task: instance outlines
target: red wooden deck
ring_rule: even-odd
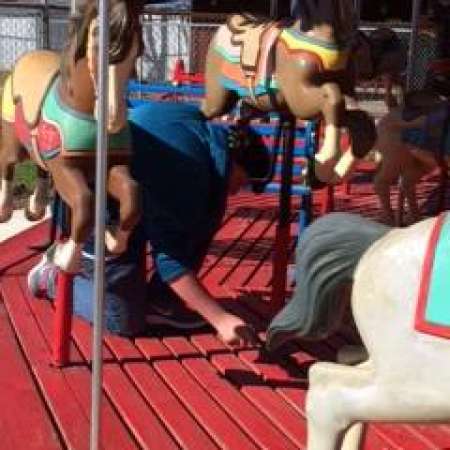
[[[320,344],[292,346],[290,354],[270,361],[259,355],[255,349],[232,350],[223,345],[209,329],[193,334],[178,334],[159,328],[153,336],[134,340],[105,335],[102,425],[103,449],[165,449],[300,449],[305,447],[306,429],[304,402],[307,387],[306,370],[316,359],[333,359],[336,349],[350,338],[345,331]],[[0,351],[1,359],[0,382],[0,446],[1,450],[42,449],[87,449],[89,441],[91,336],[90,325],[75,319],[72,335],[71,366],[56,370],[49,365],[53,310],[50,303],[33,299],[27,292],[25,275],[38,257],[27,246],[44,239],[45,223],[0,245]],[[271,250],[273,241],[276,198],[265,195],[258,197],[245,193],[232,200],[226,219],[211,249],[202,272],[203,280],[220,301],[251,321],[262,333],[266,324],[262,313],[267,303],[256,294],[267,293],[271,279]],[[370,450],[401,450],[450,449],[450,425],[431,426],[371,424],[364,449]],[[354,187],[354,194],[349,198],[337,195],[336,209],[353,211],[376,217],[378,210],[370,185],[362,183]],[[433,184],[427,183],[422,186],[422,198],[432,190]],[[292,233],[297,231],[294,223]]]

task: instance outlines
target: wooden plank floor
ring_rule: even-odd
[[[159,328],[149,336],[131,340],[108,335],[104,339],[104,364],[102,426],[102,449],[233,449],[303,449],[306,441],[306,426],[304,411],[308,367],[318,359],[333,360],[337,349],[351,338],[345,331],[320,344],[294,345],[286,355],[270,359],[253,348],[232,350],[217,339],[211,329],[206,328],[195,333],[177,333]],[[46,223],[0,245],[0,365],[0,429],[2,450],[41,449],[88,449],[89,440],[91,352],[91,327],[80,320],[75,320],[72,334],[71,365],[63,370],[50,367],[50,346],[52,334],[53,310],[51,303],[31,298],[26,289],[26,273],[38,258],[27,246],[44,239]],[[204,281],[220,302],[252,322],[263,336],[267,323],[263,316],[271,281],[271,254],[275,230],[276,200],[274,196],[243,194],[231,200],[226,219],[211,248],[201,273]],[[377,424],[370,426],[364,449],[370,450],[409,450],[450,449],[450,425],[429,426]],[[361,182],[354,186],[351,197],[336,195],[336,210],[349,210],[376,218],[379,212],[370,184]],[[424,209],[434,185],[426,182],[421,187],[421,197]],[[295,219],[292,226],[292,237],[297,233]]]

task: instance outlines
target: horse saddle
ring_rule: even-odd
[[[231,41],[232,45],[241,47],[240,56],[240,62],[242,70],[246,76],[255,76],[258,69],[258,65],[262,46],[262,39],[265,31],[273,25],[273,23],[264,18],[260,18],[249,14],[239,14],[230,16],[227,22],[227,26],[231,34]]]
[[[28,53],[18,60],[12,74],[12,91],[14,102],[21,102],[24,117],[27,124],[30,128],[34,128],[37,124],[40,118],[40,111],[47,92],[53,81],[60,71],[61,58],[59,54],[51,51],[43,50]]]
[[[415,329],[422,333],[429,334],[440,337],[450,339],[450,311],[448,297],[450,289],[449,264],[450,246],[450,214],[446,213],[441,213],[436,220],[430,236],[425,256],[422,267],[415,321]]]

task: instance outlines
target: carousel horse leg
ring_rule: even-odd
[[[355,450],[360,449],[362,430],[357,423],[372,421],[399,422],[447,422],[450,414],[450,406],[445,392],[449,392],[448,387],[442,390],[443,382],[436,386],[436,373],[432,370],[428,371],[428,376],[423,377],[423,370],[420,379],[416,379],[416,372],[411,372],[411,378],[389,376],[389,369],[383,373],[374,369],[370,361],[357,367],[349,367],[328,363],[317,363],[309,371],[310,386],[307,399],[308,433],[308,450],[334,450],[338,449]],[[345,438],[345,447],[341,446],[345,431],[353,435]],[[411,395],[411,392],[417,392],[420,386],[423,390],[421,395]],[[401,367],[390,370],[398,370],[399,375]],[[415,361],[416,366],[421,362]]]
[[[48,173],[39,167],[37,169],[37,176],[35,189],[33,193],[30,197],[27,205],[25,209],[25,215],[29,221],[38,221],[44,217],[46,208],[49,188],[50,181]]]
[[[62,270],[67,273],[78,273],[81,256],[82,247],[91,229],[93,222],[94,196],[87,183],[82,170],[66,160],[56,158],[47,162],[51,174],[54,182],[55,189],[71,210],[71,224],[70,235],[67,241],[58,245],[54,257],[54,263]]]
[[[21,146],[20,142],[17,137],[15,132],[13,123],[3,120],[2,123],[2,148],[0,154],[0,223],[7,222],[11,217],[13,210],[13,188],[14,170],[15,166],[19,161]]]
[[[118,201],[120,206],[119,212],[120,222],[116,230],[107,229],[105,235],[105,242],[106,246],[111,253],[119,254],[124,252],[127,246],[128,240],[132,230],[139,220],[140,214],[140,208],[139,187],[137,182],[132,178],[128,167],[124,165],[115,165],[108,172],[107,191],[114,199]]]
[[[296,74],[282,73],[279,78],[280,87],[290,110],[297,117],[313,117],[321,113],[324,119],[325,129],[324,139],[321,147],[315,157],[315,169],[316,175],[321,181],[328,182],[333,182],[336,178],[334,168],[340,156],[340,122],[343,116],[345,104],[344,103],[344,97],[337,83],[325,83],[320,86],[309,85],[288,90],[282,86],[297,86]]]
[[[231,109],[237,101],[237,96],[232,92],[224,88],[220,83],[221,75],[221,58],[210,47],[206,60],[207,62],[205,72],[205,97],[202,102],[201,109],[204,115],[209,119],[223,115]]]
[[[309,371],[309,388],[306,403],[306,411],[308,423],[308,450],[334,450],[341,449],[344,444],[347,450],[358,450],[363,430],[348,411],[352,400],[351,394],[346,397],[346,388],[350,391],[353,386],[361,387],[370,385],[374,377],[371,362],[367,361],[356,367],[350,367],[338,364],[321,362],[314,364]],[[345,436],[348,429],[349,436]]]
[[[395,215],[392,207],[390,193],[391,195],[391,185],[396,182],[399,176],[398,169],[393,165],[388,164],[383,160],[379,166],[374,179],[374,189],[378,197],[381,204],[382,215],[381,218],[382,222],[388,225],[393,226],[395,223]]]
[[[401,188],[404,194],[409,213],[408,223],[414,223],[420,220],[421,216],[416,193],[416,186],[420,179],[429,171],[419,163],[420,162],[414,161],[403,170],[401,178]]]

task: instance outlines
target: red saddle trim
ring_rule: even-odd
[[[35,129],[39,155],[44,161],[52,158],[59,154],[61,147],[61,139],[59,129],[54,125],[45,121],[41,117]],[[14,125],[17,136],[21,143],[31,152],[31,130],[26,121],[21,103],[18,103],[15,107],[15,118]]]

